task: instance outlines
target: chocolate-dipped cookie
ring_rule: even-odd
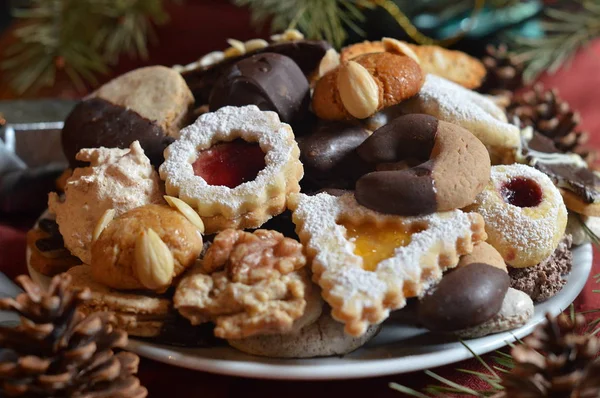
[[[207,66],[202,66],[182,73],[183,77],[192,91],[198,104],[207,104],[215,83],[229,68],[242,59],[263,53],[274,53],[286,56],[292,59],[307,77],[315,71],[324,55],[331,45],[325,41],[299,40],[298,41],[275,43],[263,48],[235,57],[227,58],[220,62]]]
[[[72,167],[80,167],[85,165],[74,158],[81,149],[102,147],[115,148],[128,148],[132,142],[138,140],[147,155],[154,165],[160,165],[164,148],[177,136],[180,128],[186,123],[189,109],[193,102],[193,97],[183,78],[172,69],[161,66],[153,66],[135,70],[114,79],[104,85],[87,97],[72,110],[65,122],[62,132],[62,144],[64,153]]]
[[[343,122],[331,122],[321,121],[315,131],[311,134],[298,139],[301,153],[300,157],[304,167],[306,179],[321,187],[331,187],[334,182],[336,186],[345,186],[352,187],[357,178],[369,170],[369,165],[356,154],[355,149],[360,145],[370,136],[371,132],[360,125]]]
[[[504,297],[510,285],[510,278],[506,272],[491,265],[479,263],[473,263],[463,267],[459,268],[445,275],[437,286],[420,300],[418,310],[418,319],[424,326],[433,331],[448,332],[460,330],[478,325],[493,317],[501,308]]]
[[[278,114],[282,122],[289,123],[302,120],[307,113],[310,99],[309,83],[302,71],[294,61],[289,57],[274,53],[261,53],[238,61],[217,81],[210,95],[209,104],[210,111],[215,111],[220,108],[229,105],[234,106],[255,105],[264,111],[274,111]]]
[[[423,114],[412,114],[399,117],[377,130],[355,150],[363,160],[374,165],[380,170],[366,174],[357,181],[355,195],[357,200],[361,205],[380,212],[409,216],[427,214],[461,208],[472,203],[478,193],[482,191],[489,179],[490,173],[490,159],[486,148],[473,134],[461,127]],[[407,164],[417,163],[417,166],[402,169]]]
[[[566,207],[575,212],[590,216],[600,216],[600,178],[592,171],[588,167],[586,163],[579,155],[571,153],[561,153],[551,139],[531,130],[525,130],[522,135],[521,160],[536,168],[548,176],[561,191]]]

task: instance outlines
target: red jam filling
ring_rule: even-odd
[[[542,202],[543,194],[540,185],[536,182],[530,179],[522,177],[518,177],[512,179],[504,184],[500,190],[503,198],[509,204],[520,207],[533,207],[537,206]]]
[[[192,165],[195,175],[202,177],[209,185],[218,186],[226,186],[230,188],[234,188],[243,183],[254,180],[260,171],[265,168],[265,156],[258,143],[249,143],[241,139],[230,142],[215,144],[210,148],[199,152],[197,158]]]

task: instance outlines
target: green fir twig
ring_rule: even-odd
[[[600,36],[600,0],[576,0],[571,3],[576,3],[577,10],[565,10],[557,8],[549,8],[544,12],[548,20],[541,23],[544,34],[539,38],[529,38],[518,36],[509,36],[509,46],[517,53],[517,59],[526,63],[523,78],[526,83],[532,82],[543,72],[554,73],[560,68],[570,62],[577,51],[585,47],[594,39]]]

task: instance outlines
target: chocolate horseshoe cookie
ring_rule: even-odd
[[[357,181],[355,195],[360,204],[376,211],[407,216],[420,215],[460,208],[471,204],[489,181],[491,168],[489,155],[484,145],[469,131],[456,125],[438,120],[431,116],[420,114],[412,114],[399,117],[377,130],[357,148],[358,155],[364,160],[375,165],[377,171],[366,174]]]

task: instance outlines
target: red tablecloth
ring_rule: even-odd
[[[403,395],[388,388],[388,383],[394,381],[416,388],[421,388],[429,383],[438,384],[420,372],[411,374],[358,380],[321,382],[301,382],[267,381],[213,375],[176,368],[143,358],[141,362],[139,375],[143,384],[148,387],[151,397],[185,397],[198,396],[207,397],[256,396],[311,397],[348,396],[398,397]],[[161,29],[160,36],[163,42],[181,41],[178,46],[164,46],[165,50],[149,62],[163,63],[186,62],[193,60],[196,55],[222,47],[225,38],[232,37],[244,39],[251,38],[246,17],[243,12],[221,2],[205,2],[209,5],[197,4],[196,12],[191,13],[178,9],[172,16],[174,23]],[[583,128],[591,132],[590,146],[600,147],[600,114],[596,110],[600,96],[600,41],[596,41],[588,50],[579,54],[570,67],[552,76],[546,76],[541,79],[548,86],[557,87],[561,95],[583,115]],[[0,223],[0,270],[12,277],[25,271],[25,232],[32,223],[33,219],[2,219]],[[435,370],[440,374],[456,382],[466,384],[473,388],[480,387],[477,379],[455,371],[456,367],[483,370],[474,359],[458,364],[451,365]],[[593,284],[591,279],[576,302],[576,310],[600,308],[600,294],[592,294]],[[197,11],[208,7],[213,16],[217,13],[221,26],[215,32],[213,23],[204,26],[202,21],[195,20],[194,16],[203,15]],[[593,273],[600,273],[600,258],[596,253]],[[127,69],[135,65],[126,64],[123,68]],[[210,44],[202,38],[210,38]],[[239,23],[242,18],[245,23]]]

